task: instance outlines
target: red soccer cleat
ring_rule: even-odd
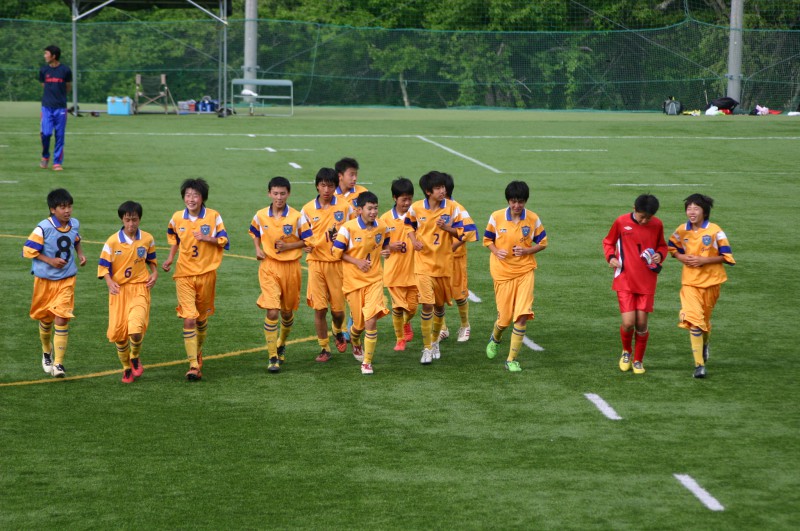
[[[410,322],[403,325],[404,341],[408,342],[412,340],[414,336],[414,333]]]
[[[139,358],[131,358],[131,367],[132,374],[134,378],[139,378],[143,374],[144,368]]]
[[[128,384],[133,383],[135,379],[131,369],[125,369],[123,372],[122,383]]]
[[[397,340],[396,344],[393,350],[396,351],[405,351],[406,347],[406,341],[403,339],[399,339],[401,340]]]

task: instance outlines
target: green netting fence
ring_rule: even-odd
[[[689,19],[677,24],[657,29],[579,32],[453,32],[404,29],[361,28],[269,20],[258,20],[258,77],[293,80],[297,105],[378,105],[440,108],[473,106],[524,109],[659,110],[666,96],[675,96],[689,108],[704,109],[708,100],[726,94],[729,28]],[[155,75],[165,73],[175,99],[198,99],[206,95],[217,98],[222,31],[220,25],[209,20],[186,20],[171,22],[82,22],[77,25],[80,102],[105,102],[108,95],[133,96],[135,74]],[[800,30],[743,30],[742,109],[763,105],[776,109],[795,110],[800,100]],[[55,42],[63,48],[63,62],[71,64],[71,24],[0,19],[0,100],[38,101],[41,90],[36,78],[44,46]],[[228,21],[228,78],[242,77],[245,20]]]

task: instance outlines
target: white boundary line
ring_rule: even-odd
[[[10,181],[0,181],[0,184],[17,184],[20,182],[16,181],[12,181],[8,180]]]
[[[298,164],[294,162],[289,162],[288,164],[292,167],[296,169],[302,169],[301,165]]]
[[[713,185],[702,183],[704,184],[696,183],[666,183],[662,184],[648,183],[613,183],[609,186],[618,187],[680,187],[689,186],[694,187],[711,186]]]
[[[594,393],[585,393],[584,396],[596,406],[605,416],[611,420],[622,420],[622,418],[603,398],[598,395]]]
[[[691,476],[682,474],[673,474],[674,477],[709,509],[713,511],[724,511],[724,507],[721,503],[698,484]]]
[[[522,152],[608,152],[608,149],[521,149]]]
[[[474,163],[497,174],[502,174],[503,172],[493,167],[478,160],[461,153],[439,143],[433,141],[423,136],[417,135],[417,138],[425,142],[429,143],[457,156]]]
[[[537,344],[526,336],[524,337],[523,338],[523,344],[524,344],[531,349],[535,351],[544,351],[544,348]]]

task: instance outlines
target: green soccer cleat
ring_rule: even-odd
[[[512,372],[520,372],[523,370],[522,369],[519,362],[515,360],[511,361],[506,361],[505,363],[505,367],[507,371]]]
[[[619,361],[619,367],[621,371],[626,372],[630,370],[632,365],[631,362],[631,352],[623,351]]]
[[[497,354],[497,348],[498,344],[491,336],[486,348],[486,354],[488,359],[494,359]]]

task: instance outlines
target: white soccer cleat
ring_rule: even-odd
[[[431,350],[430,348],[431,352],[432,359],[437,360],[439,360],[441,356],[439,345],[439,341],[432,343]]]
[[[438,341],[444,340],[448,338],[449,338],[450,332],[449,334],[449,329],[443,327],[440,331],[438,338]]]
[[[46,374],[52,374],[52,370],[53,366],[52,359],[50,353],[43,353],[42,358],[42,368]]]
[[[465,342],[469,340],[470,338],[471,328],[468,324],[468,326],[459,328],[458,333],[457,342]]]
[[[420,360],[420,363],[426,365],[431,363],[432,361],[432,354],[431,349],[430,349],[425,348],[422,352],[422,356]]]
[[[56,378],[64,378],[65,376],[65,371],[66,373],[64,366],[61,364],[54,364],[52,370],[52,376]]]
[[[361,366],[361,373],[364,375],[370,375],[374,372],[371,364],[366,363],[362,363]]]

